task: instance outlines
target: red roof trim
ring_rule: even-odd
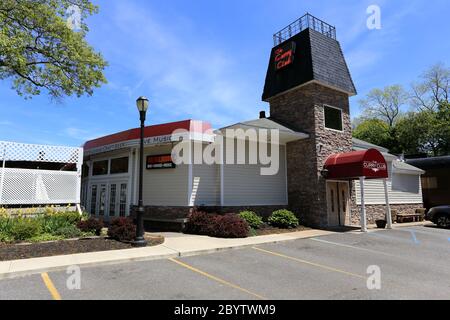
[[[177,122],[155,125],[146,127],[144,131],[144,137],[147,138],[170,135],[177,130],[185,130],[191,132],[203,133],[212,128],[210,124],[206,122],[193,120],[186,120]],[[86,142],[84,146],[84,151],[117,143],[140,139],[140,129],[136,128],[103,137]]]
[[[371,179],[379,179],[388,178],[388,169],[386,161],[383,155],[377,149],[369,149],[369,150],[350,152],[349,153],[335,154],[328,158],[325,164],[324,169],[328,170],[327,179],[351,180],[361,177],[365,177]]]

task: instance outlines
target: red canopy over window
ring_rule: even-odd
[[[356,179],[362,177],[370,179],[379,179],[388,178],[388,169],[386,161],[383,155],[377,149],[371,149],[367,150],[332,155],[328,158],[323,169],[328,170],[326,178],[329,179]]]

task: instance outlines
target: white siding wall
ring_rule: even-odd
[[[410,175],[394,174],[393,178],[388,181],[389,198],[391,204],[419,204],[423,203],[421,184],[419,175]],[[364,184],[365,188],[365,203],[370,205],[381,204],[385,204],[385,197],[383,181],[381,180],[366,180]],[[357,205],[361,204],[360,182],[356,180],[355,184]],[[410,190],[409,192],[405,191],[395,190],[395,184],[400,184],[404,187],[403,190]],[[393,187],[392,179],[395,179],[394,184],[394,191]]]
[[[143,190],[143,197],[144,205],[149,206],[188,206],[188,189],[189,165],[180,165],[173,169],[166,169],[148,170],[144,169]],[[145,148],[144,162],[148,155],[154,155],[171,154],[172,150],[172,146],[158,146],[158,147]]]
[[[286,173],[285,146],[280,146],[280,167],[277,175],[269,176],[263,176],[260,172],[261,167],[266,167],[261,165],[230,165],[226,164],[224,167],[224,206],[277,205],[287,205],[288,201],[286,182]]]
[[[220,165],[209,165],[203,164],[201,165],[193,165],[193,177],[192,198],[194,206],[216,206],[220,205]]]

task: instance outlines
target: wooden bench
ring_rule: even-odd
[[[420,222],[424,221],[424,215],[420,213],[417,213],[413,214],[397,214],[397,223],[414,222]]]

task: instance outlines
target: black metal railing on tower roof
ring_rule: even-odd
[[[306,14],[283,29],[273,35],[274,42],[274,46],[278,45],[304,30],[309,28],[319,32],[326,36],[336,40],[336,28],[333,26],[313,16],[308,13]]]

